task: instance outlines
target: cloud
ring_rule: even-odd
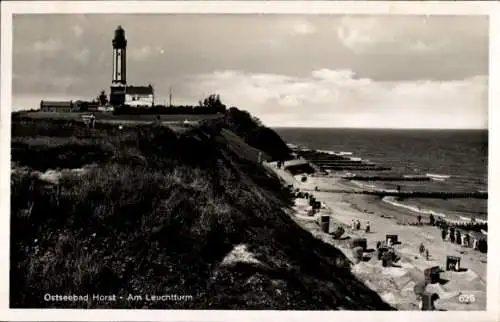
[[[138,47],[133,47],[128,51],[130,56],[133,60],[141,61],[142,60],[149,59],[149,58],[163,54],[165,52],[161,47],[157,46],[144,45],[146,46]]]
[[[74,75],[60,75],[56,76],[46,75],[41,75],[37,76],[34,76],[29,79],[23,79],[23,81],[27,83],[32,85],[43,84],[44,88],[48,89],[51,92],[55,92],[60,91],[63,93],[67,91],[71,87],[81,83],[81,79]]]
[[[57,41],[54,39],[50,39],[49,40],[45,40],[45,41],[41,40],[34,42],[32,46],[32,50],[36,53],[54,53],[59,51],[63,49],[63,46],[61,42]]]
[[[400,18],[389,20],[378,17],[369,16],[371,17],[343,17],[336,28],[338,38],[344,46],[359,54],[374,51],[380,51],[426,53],[438,50],[446,45],[445,38],[439,38],[439,33],[432,32],[432,27],[427,16],[408,18],[406,21]]]
[[[73,25],[72,28],[73,35],[78,38],[82,36],[84,32],[83,28],[80,25],[76,24],[78,25]]]
[[[428,127],[447,128],[478,128],[485,127],[487,123],[487,76],[477,76],[462,80],[441,82],[435,81],[380,82],[365,78],[358,78],[351,70],[338,70],[320,69],[311,72],[308,77],[293,77],[284,75],[247,73],[233,70],[215,72],[211,74],[204,74],[193,78],[189,84],[191,91],[198,93],[219,93],[227,105],[234,105],[255,113],[266,123],[273,126],[314,126],[335,127],[347,125],[357,127],[397,127],[424,128]]]
[[[313,25],[307,22],[303,21],[301,21],[294,23],[292,26],[292,30],[295,34],[304,35],[311,34],[316,32],[316,27]]]
[[[82,50],[77,53],[76,53],[74,57],[76,61],[80,62],[82,64],[87,64],[89,60],[90,54],[90,50],[87,48],[83,48]]]
[[[427,44],[426,44],[420,40],[417,41],[413,43],[409,43],[409,48],[414,51],[417,52],[428,52],[435,51],[441,46],[435,45],[434,47]]]

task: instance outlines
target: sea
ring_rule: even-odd
[[[275,130],[287,143],[318,150],[341,152],[348,156],[372,162],[380,166],[391,167],[390,171],[382,171],[377,174],[420,175],[431,177],[431,181],[383,181],[363,182],[363,184],[384,188],[394,189],[399,185],[402,190],[423,191],[469,192],[478,191],[487,191],[488,177],[488,130],[404,130],[370,129],[335,129],[313,128],[275,128]],[[464,198],[460,199],[447,199],[410,198],[395,202],[394,206],[403,206],[417,212],[427,213],[431,212],[440,215],[452,215],[487,220],[487,199]],[[359,171],[358,174],[369,174],[364,171]]]

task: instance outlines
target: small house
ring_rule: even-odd
[[[68,112],[73,112],[77,111],[77,107],[74,105],[72,101],[43,101],[43,99],[40,103],[40,110],[44,112],[61,112],[59,113]]]
[[[146,86],[127,86],[125,90],[125,105],[133,107],[150,107],[154,106],[154,91],[152,85]]]

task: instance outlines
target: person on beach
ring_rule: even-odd
[[[425,252],[425,248],[423,244],[424,243],[420,243],[419,248],[419,254],[421,255]]]
[[[356,226],[355,221],[356,220],[352,219],[351,228],[353,230],[355,230]]]
[[[357,220],[356,223],[356,230],[360,230],[361,228],[361,224],[359,220]]]
[[[478,248],[478,242],[477,238],[474,238],[473,241],[472,246],[473,244],[473,249],[477,250]]]
[[[419,226],[421,223],[422,216],[420,215],[418,215],[417,219],[418,221]]]
[[[453,243],[455,242],[455,233],[454,228],[450,228],[450,242]]]
[[[96,118],[95,114],[93,112],[91,115],[91,128],[95,128]]]
[[[443,227],[441,230],[441,232],[442,240],[445,241],[446,239],[447,232],[446,231]]]
[[[367,222],[366,229],[365,227],[365,232],[368,233],[370,232],[370,222]]]
[[[431,214],[430,213],[429,221],[431,226],[434,226],[435,222],[435,219],[433,215]]]
[[[156,118],[155,122],[154,123],[155,126],[160,126],[162,125],[161,121],[161,117],[158,115]]]
[[[430,255],[428,249],[426,249],[425,252],[425,257],[427,261],[429,261]]]
[[[455,233],[456,233],[455,240],[457,244],[460,244],[461,242],[461,234],[459,230],[456,230]]]

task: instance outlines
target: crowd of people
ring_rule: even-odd
[[[464,247],[469,247],[482,252],[486,252],[487,244],[486,237],[481,237],[476,234],[469,232],[462,231],[458,228],[451,226],[453,227],[441,227],[441,236],[443,241],[448,241],[452,243],[460,245]]]
[[[451,224],[441,219],[432,223],[441,230],[441,236],[443,241],[448,241],[455,244],[481,251],[481,252],[486,253],[487,249],[487,237],[477,232],[464,229],[463,225],[455,224]]]

